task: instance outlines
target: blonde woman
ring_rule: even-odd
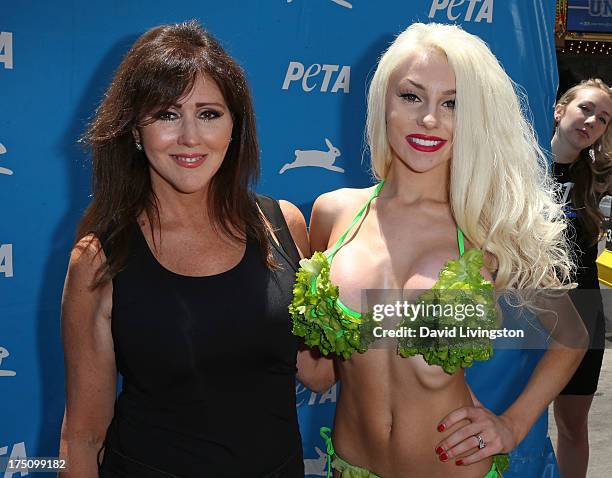
[[[590,347],[576,372],[555,402],[554,407],[558,433],[558,460],[562,477],[580,478],[586,476],[589,454],[588,425],[588,415],[597,386],[603,358],[605,335],[605,323],[595,260],[598,252],[597,243],[601,233],[602,215],[597,204],[604,194],[609,194],[612,184],[612,129],[608,126],[612,120],[612,90],[600,79],[589,79],[571,88],[562,95],[554,111],[555,131],[551,145],[554,158],[553,175],[562,188],[566,214],[572,225],[570,240],[578,265],[574,280],[578,285],[576,303],[590,333]]]
[[[486,351],[477,357],[464,354],[457,363],[419,354],[404,358],[394,349],[367,350],[353,324],[364,320],[359,308],[364,289],[427,289],[436,287],[459,267],[482,287],[490,287],[494,276],[496,289],[557,287],[568,283],[571,264],[565,248],[563,213],[554,199],[543,156],[523,115],[511,81],[483,41],[455,26],[414,24],[398,36],[381,58],[369,89],[367,131],[374,177],[380,182],[375,187],[364,189],[343,189],[322,195],[315,201],[311,221],[311,245],[313,251],[327,251],[303,262],[293,300],[294,331],[325,352],[335,352],[337,371],[343,386],[336,411],[332,444],[328,440],[328,453],[335,453],[332,465],[337,477],[409,477],[498,477],[504,464],[500,457],[514,448],[568,379],[584,351],[556,347],[545,354],[521,396],[500,417],[493,414],[473,399],[460,368],[475,358],[487,359]],[[326,321],[318,338],[314,325]]]

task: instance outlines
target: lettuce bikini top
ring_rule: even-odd
[[[448,373],[471,366],[474,360],[488,360],[492,354],[491,340],[479,332],[465,337],[452,337],[451,329],[458,336],[462,334],[461,330],[491,330],[497,328],[493,287],[480,273],[483,263],[483,252],[476,247],[465,251],[463,232],[457,226],[457,238],[460,257],[456,260],[449,260],[432,288],[420,295],[416,302],[424,304],[419,315],[411,319],[406,317],[400,322],[397,332],[413,328],[414,334],[398,334],[398,353],[403,357],[421,355],[429,365],[439,365]],[[373,320],[371,312],[362,314],[347,307],[339,298],[339,288],[330,282],[330,268],[334,257],[355,225],[360,221],[373,200],[377,197],[383,185],[384,179],[377,186],[347,228],[328,252],[315,252],[310,259],[301,259],[293,291],[293,298],[289,308],[293,323],[293,334],[303,338],[308,347],[317,347],[324,356],[333,353],[348,360],[354,352],[364,353],[374,339],[374,328],[383,325]],[[456,314],[435,313],[444,310],[465,310],[470,303],[474,310],[480,310],[481,314],[456,320]],[[431,331],[426,337],[418,336],[422,326]]]

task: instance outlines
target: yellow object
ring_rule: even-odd
[[[596,261],[597,266],[598,270],[598,277],[600,282],[608,287],[612,287],[612,250],[605,249],[599,256]]]

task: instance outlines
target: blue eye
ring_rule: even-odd
[[[445,102],[444,101],[443,105],[450,109],[455,109],[455,104],[456,106],[455,100],[449,100]]]

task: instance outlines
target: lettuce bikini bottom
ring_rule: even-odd
[[[341,478],[383,478],[364,468],[353,465],[347,462],[340,457],[335,452],[330,434],[331,430],[326,427],[322,427],[320,431],[321,436],[325,441],[328,460],[327,478],[331,478],[331,469],[339,471]],[[502,478],[501,470],[496,462],[498,456],[501,457],[502,455],[493,456],[493,462],[489,471],[481,478]]]

